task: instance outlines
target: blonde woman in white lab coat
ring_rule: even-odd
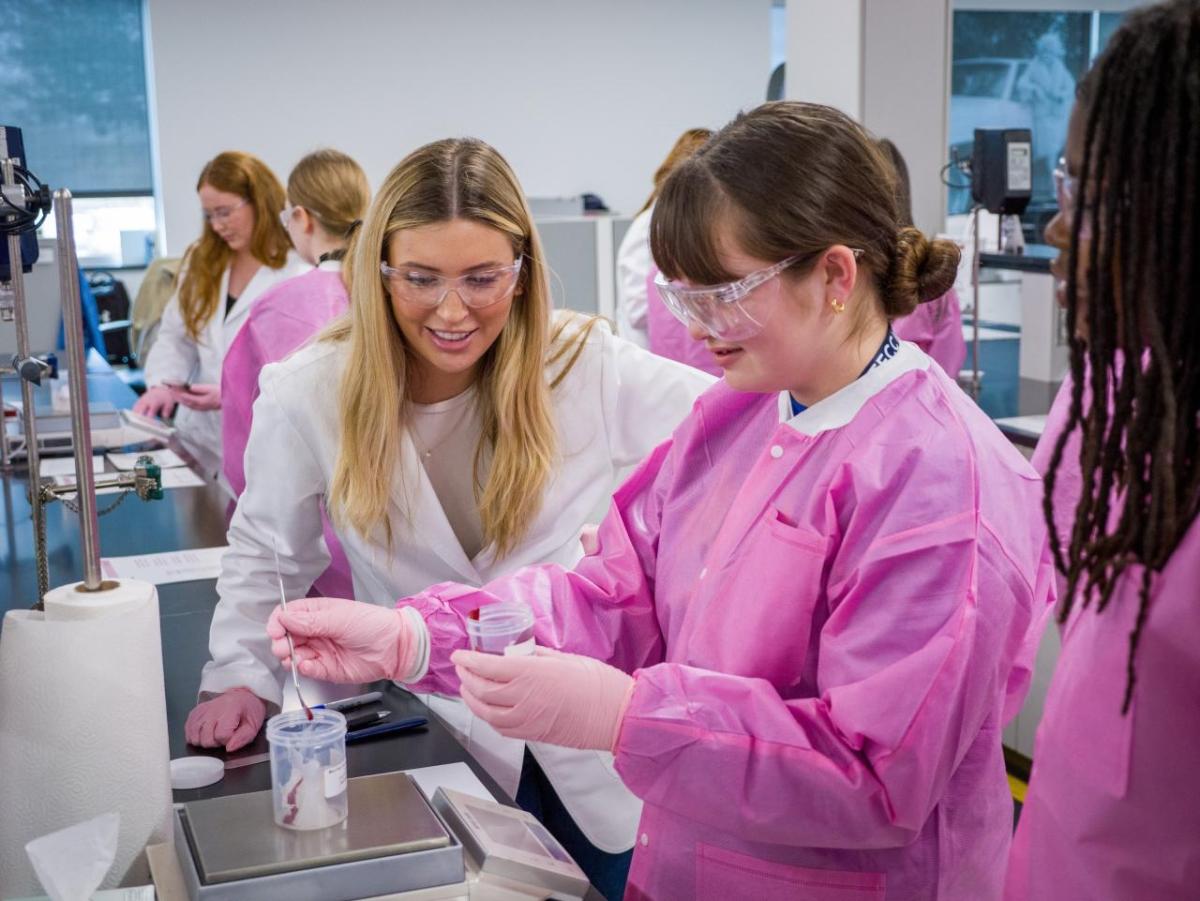
[[[441,581],[481,584],[531,563],[573,564],[581,555],[580,529],[605,509],[620,471],[641,459],[681,421],[712,378],[615,338],[599,320],[551,310],[547,265],[520,186],[508,165],[494,149],[474,139],[454,139],[426,145],[401,162],[383,184],[348,255],[352,310],[319,340],[263,371],[245,458],[246,486],[229,531],[210,639],[211,662],[203,670],[200,703],[188,719],[187,738],[192,744],[236,750],[259,731],[268,705],[282,703],[281,677],[264,626],[278,598],[272,550],[276,543],[288,597],[302,597],[330,560],[322,539],[321,510],[327,508],[351,567],[356,599],[387,605]],[[565,808],[565,823],[547,822],[598,884],[620,894],[641,806],[616,775],[609,755],[532,745],[501,737],[454,698],[427,696],[427,701],[508,793],[528,796],[532,783],[553,785],[537,803]]]
[[[187,249],[176,291],[164,311],[159,332],[145,365],[146,392],[133,409],[147,416],[169,416],[173,408],[180,439],[208,478],[221,481],[220,379],[225,351],[241,327],[254,301],[270,286],[312,268],[295,254],[279,217],[285,202],[284,189],[264,162],[246,152],[222,152],[205,165],[196,184],[205,222],[202,236]]]

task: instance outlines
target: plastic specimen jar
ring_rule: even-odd
[[[325,709],[312,710],[313,718],[310,722],[302,710],[278,714],[268,721],[266,733],[269,742],[274,818],[278,826],[298,830],[314,830],[336,825],[346,819],[348,811],[345,737],[347,724],[342,713]]]
[[[532,610],[523,604],[508,602],[500,602],[478,608],[467,617],[466,628],[471,650],[504,655],[531,655],[535,648],[533,628],[534,620]]]

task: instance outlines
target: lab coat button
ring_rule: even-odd
[[[647,833],[642,833],[640,839],[640,843],[642,847],[648,846],[649,838]]]
[[[770,450],[770,454],[773,458],[778,459],[782,457],[783,453],[783,448],[779,445],[773,445]]]

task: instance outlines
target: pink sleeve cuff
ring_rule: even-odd
[[[622,727],[625,719],[626,713],[632,701],[633,695],[637,686],[637,679],[636,674],[630,681],[629,686],[618,710],[614,725],[611,752],[615,757],[619,746]]]

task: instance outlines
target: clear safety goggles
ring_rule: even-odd
[[[235,212],[250,202],[244,198],[237,203],[229,206],[219,207],[209,210],[202,210],[203,217],[206,222],[223,222],[229,219]]]
[[[1060,158],[1057,165],[1053,171],[1053,177],[1059,210],[1069,224],[1073,221],[1074,213],[1079,194],[1080,183],[1078,177],[1069,174],[1068,165],[1065,158]],[[1091,231],[1090,218],[1085,211],[1085,215],[1081,225],[1079,238],[1086,239],[1091,238]]]
[[[523,256],[518,258],[510,266],[470,272],[451,278],[410,267],[394,268],[382,261],[380,270],[390,291],[396,298],[415,305],[432,309],[440,305],[451,291],[455,291],[465,306],[474,309],[486,308],[507,298],[515,289],[523,262]]]
[[[686,286],[680,283],[667,281],[661,272],[655,277],[655,285],[666,306],[678,320],[686,326],[695,321],[710,335],[724,341],[737,341],[753,337],[762,331],[773,307],[764,296],[751,297],[752,293],[801,259],[804,255],[794,255],[766,268],[753,272],[738,280],[718,285],[704,286]]]
[[[296,211],[300,207],[295,207],[289,204],[279,213],[279,219],[281,224],[285,230],[289,229],[292,220]]]

